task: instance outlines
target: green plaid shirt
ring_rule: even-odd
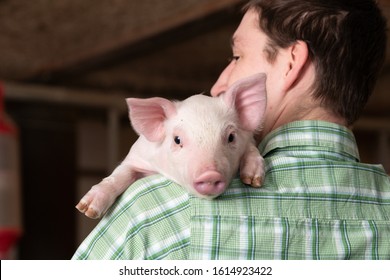
[[[263,140],[259,147],[266,160],[266,179],[262,188],[255,189],[242,184],[239,179],[234,179],[227,191],[220,197],[212,201],[197,198],[189,195],[178,185],[159,175],[150,176],[136,182],[120,197],[110,211],[79,247],[73,258],[78,259],[390,259],[390,180],[381,166],[360,163],[354,136],[349,130],[331,123],[316,121],[300,121],[291,123],[272,132]]]

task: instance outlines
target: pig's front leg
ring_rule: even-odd
[[[111,175],[105,178],[99,183],[91,188],[88,192],[80,201],[76,206],[76,207],[80,212],[84,213],[87,217],[96,219],[102,217],[102,216],[114,202],[117,197],[127,189],[127,187],[137,179],[137,173],[130,166],[126,164],[126,160],[116,168]]]
[[[242,182],[253,187],[260,187],[263,183],[265,175],[264,164],[264,160],[254,143],[250,142],[240,162],[240,177]]]

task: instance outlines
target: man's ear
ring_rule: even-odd
[[[287,48],[286,59],[286,66],[284,72],[284,85],[283,90],[288,91],[298,81],[304,69],[305,65],[308,60],[309,56],[309,50],[306,42],[299,40]]]

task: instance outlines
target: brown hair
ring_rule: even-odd
[[[346,120],[349,125],[356,121],[359,116],[372,92],[384,61],[386,48],[386,21],[375,1],[371,0],[250,0],[243,10],[253,9],[257,10],[260,16],[260,28],[270,38],[265,50],[271,63],[276,57],[279,48],[286,48],[298,40],[302,40],[308,44],[310,58],[316,67],[316,81],[313,87],[313,96],[321,100],[324,105]]]

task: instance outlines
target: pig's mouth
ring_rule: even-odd
[[[222,175],[222,174],[216,171],[207,171],[202,174],[194,181],[193,186],[196,192],[203,196],[210,197],[215,197],[221,194],[226,190],[226,185],[227,187],[226,181]]]

